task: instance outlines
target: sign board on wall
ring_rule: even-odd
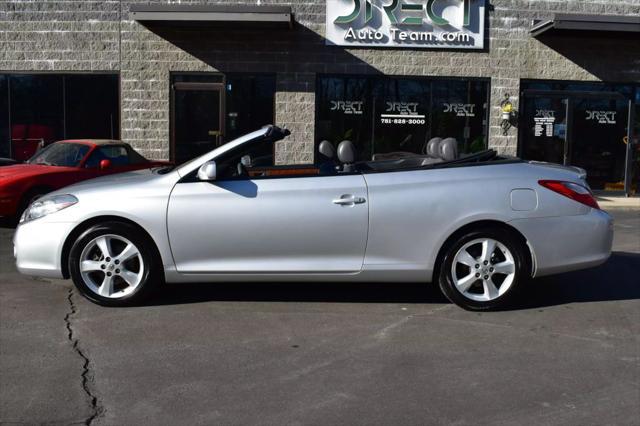
[[[483,49],[485,34],[485,0],[327,0],[326,27],[326,43],[332,45],[375,48],[375,47],[416,49],[421,48],[438,49]]]

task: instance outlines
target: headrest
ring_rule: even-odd
[[[440,158],[445,161],[452,161],[458,158],[458,144],[456,138],[448,138],[443,140],[440,144]]]
[[[440,143],[442,142],[442,138],[435,137],[437,138],[433,138],[428,142],[427,147],[427,151],[426,153],[429,157],[434,158],[440,158]]]
[[[334,146],[330,141],[324,140],[319,145],[318,150],[319,154],[323,157],[322,160],[331,160],[335,158],[336,154],[336,150]]]
[[[338,146],[337,153],[338,158],[341,163],[346,164],[354,163],[356,158],[356,150],[354,144],[350,141],[346,140],[341,142]]]

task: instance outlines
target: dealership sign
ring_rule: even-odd
[[[476,49],[484,49],[485,11],[485,0],[327,0],[326,27],[327,44],[355,47],[418,48]]]

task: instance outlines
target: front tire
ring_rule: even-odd
[[[87,299],[104,306],[126,306],[139,303],[146,299],[160,280],[158,272],[158,263],[154,243],[135,226],[121,222],[107,222],[90,228],[77,238],[71,249],[69,259],[69,271],[75,286]]]
[[[459,236],[446,247],[438,279],[441,290],[450,301],[467,310],[476,311],[483,311],[506,308],[513,303],[528,277],[528,263],[524,244],[509,231],[499,228],[470,231]]]

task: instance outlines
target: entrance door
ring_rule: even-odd
[[[521,155],[524,159],[568,165],[567,123],[568,109],[568,99],[560,97],[536,97],[525,97],[524,116],[526,120],[526,126],[521,126]]]
[[[560,92],[530,93],[524,92],[523,124],[520,129],[520,156],[527,160],[541,161],[580,167],[587,171],[589,184],[594,190],[621,189],[620,184],[624,182],[625,176],[626,147],[624,141],[627,130],[628,101],[616,94],[604,93]]]
[[[175,163],[180,164],[213,150],[223,143],[224,127],[224,88],[223,84],[213,83],[181,83],[173,83],[172,90],[172,147],[171,158]]]
[[[586,99],[577,98],[573,100],[572,139],[570,156],[572,164],[587,170],[589,183],[592,188],[598,190],[620,190],[624,188],[626,153],[625,137],[628,131],[627,125],[628,119],[628,101],[621,99]]]

